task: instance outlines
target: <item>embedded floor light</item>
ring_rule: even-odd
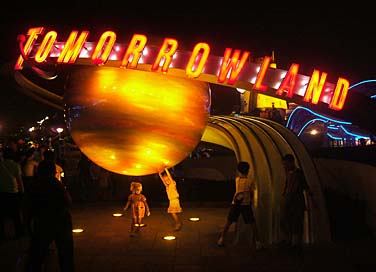
[[[177,237],[170,235],[166,235],[168,236],[164,236],[163,239],[166,240],[175,240],[176,238]]]
[[[113,213],[113,216],[116,217],[120,217],[124,214],[120,213]]]
[[[194,222],[200,221],[200,218],[198,217],[192,217],[188,219],[191,221]]]
[[[78,229],[73,229],[72,232],[75,233],[82,233],[84,230],[80,228],[76,228]]]
[[[142,227],[146,225],[144,223],[138,224],[137,223],[133,225],[135,226],[139,227],[137,226]]]

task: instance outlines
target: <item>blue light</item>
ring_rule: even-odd
[[[352,85],[352,86],[349,87],[349,90],[353,88],[354,87],[358,86],[362,84],[373,82],[376,82],[376,79],[372,79],[370,80],[365,80]]]
[[[298,106],[292,111],[288,119],[286,126],[287,127],[289,126],[290,120],[297,110],[300,109],[305,110],[316,116],[320,118],[326,119],[328,121],[334,122],[340,124],[344,124],[349,125],[353,124],[350,122],[342,121],[331,118],[328,117],[317,113],[313,111],[312,110],[302,106]]]
[[[354,87],[359,86],[359,85],[368,83],[372,82],[376,82],[376,79],[371,79],[373,80],[365,80],[357,83],[349,87],[349,90]],[[371,95],[370,98],[372,99],[376,99],[376,95]]]
[[[329,133],[325,134],[330,138],[336,140],[341,140],[344,139],[340,137],[336,137],[332,135]]]
[[[319,121],[325,123],[332,122],[337,124],[331,124],[327,125],[327,128],[333,130],[337,130],[341,129],[346,135],[351,136],[356,138],[354,139],[370,139],[370,137],[363,135],[350,132],[349,130],[344,127],[344,125],[351,125],[352,123],[350,122],[342,121],[327,117],[323,115],[317,113],[313,111],[312,110],[302,106],[297,106],[291,113],[289,117],[287,122],[286,127],[289,127],[290,121],[292,117],[298,109],[304,110],[309,112],[319,118],[314,118],[307,121],[302,127],[297,134],[298,137],[302,134],[305,129],[312,123],[316,121]],[[331,138],[337,140],[344,140],[347,138],[337,137],[336,137],[329,133],[325,134]],[[371,80],[375,82],[376,82],[376,80]],[[337,127],[338,124],[341,127]]]
[[[367,139],[371,139],[367,136],[364,136],[362,135],[349,132],[346,128],[341,125],[341,127],[345,133],[351,136],[353,136],[357,139],[362,138]]]
[[[328,122],[322,119],[316,118],[314,119],[312,119],[305,124],[301,129],[297,135],[298,136],[300,136],[307,126],[312,123],[316,121],[320,121],[324,123]]]

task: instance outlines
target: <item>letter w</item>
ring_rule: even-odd
[[[229,74],[228,84],[234,84],[238,78],[241,71],[244,66],[244,65],[250,54],[250,52],[245,50],[239,62],[239,58],[241,51],[239,50],[235,50],[233,56],[230,58],[232,52],[232,48],[226,48],[223,59],[222,64],[220,68],[220,72],[218,78],[218,82],[223,84],[225,80],[227,75]]]

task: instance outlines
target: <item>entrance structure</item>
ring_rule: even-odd
[[[264,243],[269,244],[275,243],[281,240],[280,222],[281,216],[282,193],[285,177],[281,159],[284,154],[291,153],[295,155],[298,165],[304,173],[313,193],[314,205],[308,208],[305,219],[305,231],[304,238],[306,243],[317,243],[331,240],[329,221],[319,177],[314,164],[304,145],[295,134],[284,126],[270,120],[257,117],[241,116],[210,116],[208,124],[202,137],[202,141],[214,143],[233,150],[237,160],[247,160],[251,165],[250,173],[256,185],[256,196],[254,200],[255,211],[260,237]]]
[[[191,52],[178,50],[178,40],[171,38],[165,38],[161,46],[149,45],[147,36],[134,33],[128,44],[116,43],[117,35],[114,31],[105,31],[95,43],[87,41],[90,31],[72,31],[67,39],[61,42],[57,32],[40,27],[34,27],[29,29],[26,35],[19,35],[18,39],[20,54],[15,64],[15,80],[19,86],[30,91],[28,95],[74,114],[69,115],[67,122],[72,132],[81,128],[72,126],[70,119],[86,115],[87,111],[94,107],[100,108],[100,114],[94,115],[83,122],[86,126],[80,135],[98,136],[98,127],[107,132],[123,130],[123,135],[134,135],[135,142],[144,139],[145,133],[152,134],[151,140],[139,143],[141,147],[156,147],[167,150],[173,141],[181,137],[186,141],[189,130],[170,131],[159,129],[157,132],[169,137],[169,141],[158,141],[155,129],[144,124],[146,117],[150,118],[150,124],[160,123],[168,119],[155,114],[165,109],[165,113],[171,113],[171,106],[180,110],[172,113],[175,121],[183,122],[192,127],[198,124],[195,113],[187,117],[182,101],[197,102],[197,108],[201,110],[200,120],[204,120],[209,109],[209,98],[201,91],[194,93],[177,89],[175,93],[187,95],[182,99],[173,97],[167,101],[169,107],[161,107],[161,103],[171,92],[162,85],[153,90],[148,86],[139,86],[147,80],[153,81],[157,76],[171,82],[173,86],[188,85],[181,84],[182,80],[212,83],[248,91],[252,91],[325,109],[334,114],[344,109],[350,83],[340,76],[335,84],[326,81],[327,73],[315,69],[310,77],[299,74],[299,64],[292,63],[287,71],[273,68],[270,56],[264,56],[262,63],[249,62],[250,52],[226,48],[223,57],[211,56],[209,43],[201,42],[195,44]],[[267,244],[279,241],[281,237],[280,226],[282,189],[285,177],[281,161],[282,154],[290,153],[294,154],[310,185],[316,205],[310,208],[305,219],[305,240],[309,243],[313,243],[330,240],[329,222],[318,174],[311,158],[304,145],[291,130],[273,121],[256,117],[238,116],[215,116],[208,116],[207,125],[200,126],[194,140],[200,140],[217,144],[233,150],[237,160],[245,160],[251,164],[251,174],[256,184],[257,192],[254,205],[261,238]],[[172,167],[177,161],[171,161],[169,157],[150,148],[145,148],[134,153],[141,155],[126,174],[133,173],[134,175],[151,174],[149,170],[142,171],[145,161],[153,162],[154,172],[161,171],[160,167],[154,167],[162,162],[164,168]],[[110,137],[106,135],[93,144],[92,139],[81,141],[81,146],[90,143],[93,151],[91,159],[95,160],[99,150],[106,150],[102,155],[106,159],[100,166],[111,170],[115,162],[120,164],[124,161],[113,153],[110,147],[117,144],[105,142]],[[23,70],[29,70],[41,80],[54,81],[63,75],[62,86],[66,86],[59,95],[28,80]],[[123,83],[125,74],[137,74],[149,73],[143,80],[137,79],[129,89]],[[114,123],[114,109],[126,110],[135,106],[143,110],[142,114],[135,115],[133,110],[127,111]],[[95,83],[94,86],[88,84],[74,85],[73,92],[69,74],[75,74],[71,71],[77,71],[76,78],[81,82]],[[188,139],[189,147],[179,152],[187,156],[197,143]],[[83,66],[93,66],[95,78],[84,73]],[[64,73],[54,72],[56,67],[69,70],[64,79]],[[168,126],[176,129],[179,123],[168,121]],[[106,117],[98,124],[91,124],[91,120],[99,121],[96,117]],[[116,104],[122,99],[132,107]],[[132,151],[133,146],[122,149],[124,153]],[[152,108],[144,102],[153,102]],[[175,145],[182,150],[182,143]],[[94,97],[93,93],[103,95]]]

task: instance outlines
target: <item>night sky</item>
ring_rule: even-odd
[[[146,34],[151,41],[160,42],[166,37],[176,38],[179,42],[179,49],[191,50],[194,44],[203,41],[211,45],[213,55],[222,56],[225,48],[230,47],[234,49],[249,50],[254,57],[262,57],[270,54],[274,50],[278,68],[287,69],[293,63],[301,64],[299,73],[310,75],[315,68],[328,73],[328,81],[335,83],[339,76],[349,79],[351,84],[364,80],[375,78],[376,53],[374,49],[376,38],[376,31],[371,7],[341,6],[335,9],[315,2],[316,8],[307,9],[308,3],[290,7],[285,4],[280,7],[243,2],[230,1],[224,4],[219,3],[208,5],[206,1],[192,2],[179,2],[179,6],[172,6],[170,1],[165,2],[163,7],[153,4],[142,3],[125,5],[109,1],[94,1],[52,1],[40,3],[33,1],[15,4],[9,9],[2,7],[2,14],[0,20],[0,63],[2,67],[16,59],[18,55],[17,46],[17,34],[25,34],[29,27],[43,26],[57,31],[59,35],[67,35],[73,30],[90,30],[89,42],[106,30],[113,30],[118,34],[117,42],[125,44],[134,33]],[[3,129],[13,124],[27,124],[34,120],[38,120],[56,111],[55,109],[43,104],[16,90],[8,84],[7,78],[2,71],[0,78],[0,124]]]

